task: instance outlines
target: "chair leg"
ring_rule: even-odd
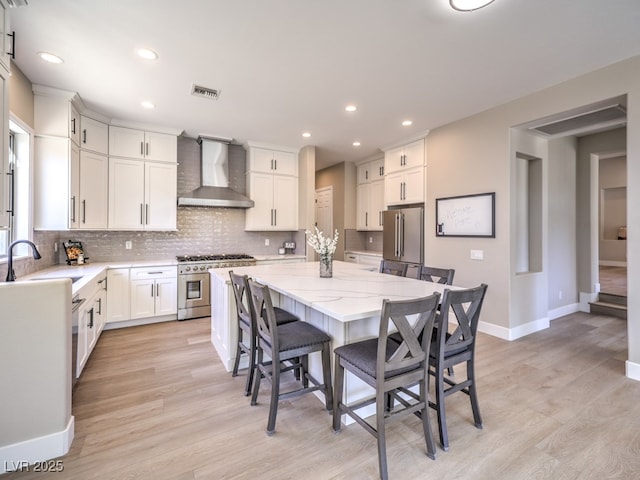
[[[301,366],[300,373],[300,379],[302,380],[302,384],[304,388],[308,388],[309,384],[309,380],[307,374],[309,370],[308,358],[308,354],[300,356],[299,358],[299,362]]]
[[[257,398],[259,390],[261,378],[262,378],[262,373],[259,366],[263,364],[263,353],[262,349],[258,347],[257,350],[257,358],[256,365],[253,367],[254,373],[253,392],[250,404],[253,406],[257,404]]]
[[[386,394],[384,393],[376,397],[376,418],[377,442],[380,478],[384,480],[388,479],[386,448],[386,443],[385,420],[384,410],[386,402]]]
[[[482,429],[483,425],[480,413],[478,402],[476,385],[474,363],[472,359],[471,361],[467,362],[468,377],[471,382],[471,384],[468,388],[475,425],[477,428]]]
[[[253,382],[256,362],[256,351],[257,349],[256,344],[256,340],[254,335],[250,335],[249,352],[249,363],[246,383],[245,388],[245,396],[249,396],[251,394],[251,390]],[[235,359],[238,361],[238,358]]]
[[[424,400],[424,407],[421,412],[421,417],[423,426],[423,430],[427,449],[427,456],[430,458],[435,460],[436,456],[436,450],[432,432],[431,424],[429,414],[429,382],[427,377],[426,381],[420,382],[420,395],[423,402]]]
[[[438,421],[440,441],[443,450],[447,451],[449,447],[448,439],[448,435],[446,423],[445,406],[444,402],[445,398],[444,385],[444,370],[440,368],[436,368],[436,405]]]
[[[270,406],[267,429],[267,433],[270,437],[275,432],[275,428],[277,412],[279,400],[280,372],[280,362],[273,359],[272,365],[271,384],[271,397]],[[277,354],[273,355],[277,357]]]
[[[340,362],[339,356],[335,355],[334,360],[334,386],[333,409],[333,429],[335,432],[339,432],[341,428],[341,410],[340,406],[342,402],[342,398],[344,385],[344,369]]]
[[[325,405],[327,410],[331,412],[333,409],[333,396],[331,376],[331,346],[329,342],[325,342],[323,345],[322,354],[322,358],[323,380],[325,386],[324,390],[325,396]]]
[[[242,339],[243,332],[241,328],[238,328],[238,340],[236,346],[236,354],[233,368],[232,373],[232,377],[236,377],[237,375],[239,365],[240,357],[242,353],[241,346],[240,348],[240,343]]]

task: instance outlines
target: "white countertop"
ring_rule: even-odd
[[[370,271],[357,264],[338,261],[333,262],[333,278],[319,278],[319,262],[313,262],[233,268],[235,273],[246,274],[274,290],[318,311],[344,322],[381,315],[382,299],[403,300],[427,296],[435,292],[443,292],[445,288],[455,289],[460,287],[450,286]],[[228,280],[228,269],[209,270],[212,274]]]
[[[256,261],[268,261],[281,260],[298,259],[302,259],[306,260],[306,256],[301,254],[272,254],[268,255],[253,255]]]
[[[351,253],[361,255],[367,255],[379,257],[382,257],[382,252],[380,251],[366,250],[348,250],[344,252],[346,253],[344,254]]]

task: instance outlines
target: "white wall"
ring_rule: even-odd
[[[523,325],[523,319],[516,317],[540,299],[539,283],[532,284],[528,290],[513,292],[510,256],[513,232],[510,199],[512,195],[510,128],[524,123],[606,99],[627,94],[628,117],[627,136],[627,153],[628,205],[640,205],[640,81],[640,55],[481,113],[431,131],[427,141],[427,223],[426,228],[427,262],[456,267],[456,283],[469,286],[485,282],[489,285],[482,318],[485,330],[505,336],[512,335],[511,330]],[[433,233],[434,215],[433,207],[436,197],[486,192],[496,191],[496,239],[466,239],[436,238]],[[640,280],[640,207],[628,210],[628,291],[636,291]],[[629,375],[640,380],[640,300],[630,295],[628,309],[629,361],[627,365]],[[484,261],[474,261],[469,259],[469,249],[484,249]],[[557,198],[559,186],[547,180],[548,198]],[[558,243],[554,230],[550,229],[546,247],[548,259],[549,247]],[[542,301],[549,308],[549,294],[547,290]],[[545,221],[557,221],[546,212]],[[576,236],[584,235],[579,229]]]

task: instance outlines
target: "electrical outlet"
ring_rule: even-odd
[[[562,300],[563,298],[563,291],[561,290],[559,290],[558,296],[559,300]]]
[[[483,250],[471,250],[470,253],[470,258],[476,260],[483,260]]]
[[[129,250],[132,249],[132,241],[125,241],[125,249]]]
[[[56,242],[54,242],[54,252],[57,253],[58,251],[58,243]]]
[[[270,241],[267,237],[265,240],[265,246],[269,246],[270,245]]]
[[[373,243],[373,237],[370,236],[369,239],[369,243]]]

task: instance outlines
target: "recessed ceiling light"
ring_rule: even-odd
[[[43,60],[54,64],[59,64],[63,63],[63,59],[59,57],[56,55],[46,52],[38,52],[38,56]]]
[[[311,137],[311,133],[309,132],[306,132],[302,133],[302,136],[306,138],[307,138]]]
[[[158,58],[158,54],[154,51],[150,49],[145,48],[141,48],[137,50],[137,52],[138,56],[146,60],[155,60]]]
[[[479,9],[493,2],[495,0],[450,0],[450,4],[453,9],[460,11],[471,11]]]
[[[403,126],[408,126],[412,125],[413,122],[410,120],[404,120],[402,123]]]
[[[140,105],[146,109],[151,109],[155,108],[155,104],[149,101],[142,101]]]
[[[362,144],[358,141],[354,141],[352,145],[355,147],[358,147]]]
[[[353,112],[357,110],[357,107],[354,105],[347,105],[345,108],[346,111],[349,112]]]

